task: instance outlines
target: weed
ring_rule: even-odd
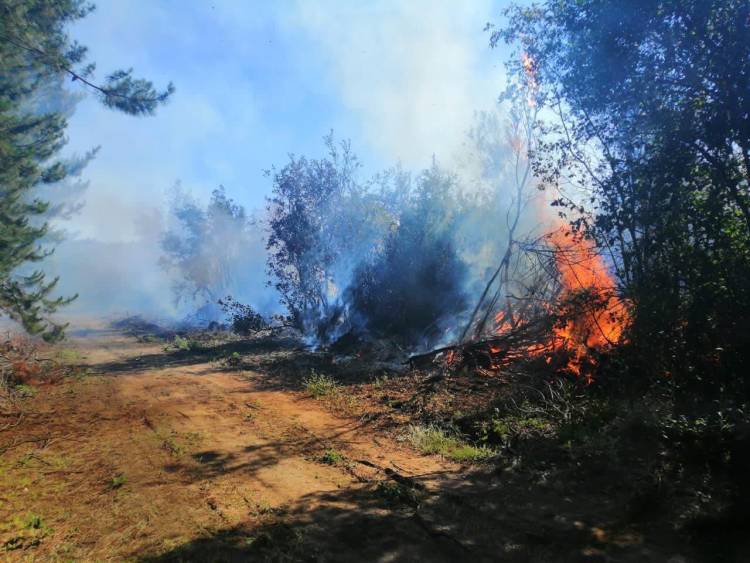
[[[265,516],[280,515],[284,513],[284,507],[275,507],[270,504],[267,500],[261,499],[251,504],[251,514],[255,516]]]
[[[549,433],[552,429],[552,425],[542,417],[515,413],[500,416],[496,413],[492,418],[488,426],[481,429],[482,439],[485,441],[498,442],[505,447],[511,446],[516,440],[535,436],[540,436]]]
[[[303,384],[306,390],[316,399],[331,396],[337,393],[340,390],[338,384],[331,376],[317,372],[313,369],[308,376],[303,379]]]
[[[216,358],[217,363],[225,366],[231,368],[237,368],[241,366],[242,362],[242,357],[240,353],[235,351],[230,354],[226,354],[222,356]]]
[[[42,517],[38,515],[33,513],[29,513],[26,517],[24,523],[26,528],[30,529],[37,530],[43,529],[43,522]]]
[[[359,404],[355,396],[339,390],[328,397],[327,398],[327,404],[331,410],[340,415],[346,415],[353,416],[358,414],[358,408]]]
[[[24,384],[20,384],[15,386],[14,386],[13,390],[15,395],[21,398],[29,398],[35,396],[37,393],[37,389],[31,386]]]
[[[176,441],[175,437],[169,436],[162,441],[162,447],[170,453],[170,454],[178,457],[183,455],[186,451],[184,447]]]
[[[114,490],[114,489],[118,489],[126,483],[127,479],[124,474],[118,474],[112,478],[109,484],[110,488]]]
[[[337,465],[342,464],[347,462],[346,456],[334,449],[329,449],[324,452],[318,459],[319,462],[329,465]]]
[[[159,434],[162,440],[162,448],[175,457],[181,457],[189,451],[199,445],[203,439],[201,434],[197,432],[190,432],[183,434],[180,440],[178,442],[179,435],[176,431],[172,431],[166,436]]]
[[[389,504],[395,505],[400,504],[406,504],[414,506],[418,506],[422,502],[423,493],[413,488],[394,481],[379,481],[376,490],[376,494],[385,500]]]
[[[376,376],[373,382],[373,386],[377,389],[382,389],[387,383],[389,379],[387,375],[382,375],[380,376]]]
[[[176,334],[171,344],[171,348],[180,351],[195,351],[200,350],[204,347],[202,345],[199,341],[189,338],[183,337]],[[165,347],[165,351],[170,351],[170,346]]]
[[[407,439],[415,449],[425,454],[436,454],[458,462],[476,462],[488,459],[496,453],[486,446],[475,446],[465,443],[456,436],[449,434],[442,429],[434,425],[426,426],[411,425],[408,431]]]

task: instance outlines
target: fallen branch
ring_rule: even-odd
[[[451,360],[444,362],[450,365],[462,365],[468,363],[481,367],[486,367],[497,361],[518,353],[547,340],[556,317],[550,316],[540,317],[504,334],[464,343],[459,343],[441,347],[425,353],[412,356],[406,361],[412,369],[424,368],[437,363],[438,357],[445,357],[452,356]]]

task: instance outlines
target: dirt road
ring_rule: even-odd
[[[0,435],[5,452],[0,459],[0,541],[9,560],[173,560],[196,561],[296,560],[339,561],[457,561],[461,560],[562,561],[604,561],[602,547],[614,546],[639,561],[655,554],[637,549],[643,539],[626,531],[611,532],[605,522],[589,521],[587,513],[607,514],[607,495],[574,500],[569,492],[489,470],[475,472],[440,458],[418,454],[397,439],[399,433],[379,434],[362,418],[340,416],[302,391],[253,371],[226,371],[203,355],[164,352],[163,343],[145,343],[112,331],[96,331],[70,340],[66,353],[88,368],[86,376],[39,388],[35,396],[24,401],[24,416]],[[273,351],[258,348],[255,353],[262,355]]]
[[[203,560],[210,555],[216,559],[244,558],[255,550],[266,558],[308,558],[319,554],[328,559],[444,557],[446,548],[397,504],[387,499],[388,487],[373,490],[373,482],[393,483],[394,495],[399,491],[385,472],[416,476],[428,487],[435,474],[456,469],[436,458],[419,456],[389,439],[362,432],[358,420],[337,418],[318,403],[299,392],[266,388],[254,373],[223,373],[209,362],[187,358],[173,366],[159,344],[143,344],[128,336],[104,332],[74,339],[68,344],[95,375],[41,389],[26,407],[27,412],[15,435],[28,440],[3,456],[0,514],[5,525],[3,541],[17,550],[7,552],[18,557],[94,559],[142,558],[147,556]]]

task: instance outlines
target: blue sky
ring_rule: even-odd
[[[478,0],[467,2],[417,0],[413,1],[335,2],[208,0],[97,0],[97,10],[71,30],[71,35],[89,47],[100,78],[111,69],[131,67],[161,86],[172,80],[178,89],[170,103],[151,118],[134,118],[106,110],[89,96],[70,120],[68,151],[80,153],[99,144],[103,149],[85,173],[90,182],[86,207],[73,226],[78,236],[106,241],[134,240],[142,227],[137,218],[143,205],[161,208],[166,190],[178,180],[198,197],[205,197],[220,184],[247,207],[261,207],[271,186],[263,171],[273,165],[283,165],[289,153],[319,155],[322,151],[321,137],[333,128],[338,138],[350,138],[368,174],[398,162],[413,170],[427,165],[434,152],[446,164],[455,157],[474,111],[491,107],[502,87],[504,52],[490,50],[483,28],[488,21],[499,22],[505,2]]]

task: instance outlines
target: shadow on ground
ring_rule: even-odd
[[[387,480],[385,485],[367,484],[357,488],[307,495],[291,505],[278,508],[272,514],[248,519],[246,523],[192,540],[166,553],[143,557],[141,561],[437,561],[579,562],[596,561],[668,561],[684,552],[677,537],[646,541],[618,522],[587,522],[586,515],[592,513],[591,498],[583,503],[564,500],[566,495],[528,491],[529,483],[514,477],[508,479],[484,473],[473,475],[431,494],[412,495]],[[595,513],[611,516],[611,503],[600,497]],[[617,533],[611,531],[616,523],[619,529]]]
[[[116,375],[171,368],[199,365],[214,361],[218,363],[234,354],[243,355],[265,355],[273,352],[294,350],[299,348],[299,342],[292,339],[283,339],[271,337],[266,337],[257,339],[227,342],[216,345],[200,345],[193,349],[168,349],[159,352],[135,356],[116,361],[85,365],[92,372],[107,375]],[[213,371],[221,370],[221,366],[217,366]]]

